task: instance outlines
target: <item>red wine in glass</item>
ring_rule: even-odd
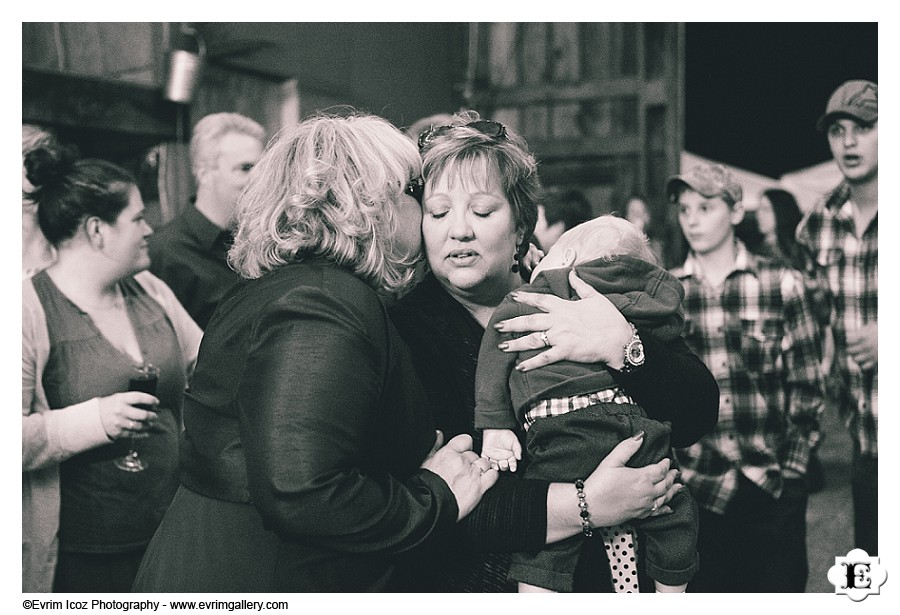
[[[136,368],[129,381],[128,391],[141,391],[155,396],[160,370],[151,364],[146,363]],[[148,463],[140,458],[135,446],[134,438],[129,439],[129,452],[123,457],[115,461],[116,467],[124,471],[133,472],[139,472],[144,470],[148,467]],[[135,404],[135,406],[143,409],[150,410],[151,406],[144,404]]]

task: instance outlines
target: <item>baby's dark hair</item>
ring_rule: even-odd
[[[75,236],[79,227],[86,218],[95,216],[110,224],[114,223],[120,213],[128,204],[131,190],[136,184],[134,177],[120,166],[98,159],[79,159],[77,150],[70,146],[52,146],[42,145],[25,154],[23,162],[27,179],[35,189],[22,195],[37,204],[38,221],[42,232],[50,243],[55,246]]]

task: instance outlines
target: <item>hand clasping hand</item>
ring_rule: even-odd
[[[521,460],[522,454],[521,444],[514,431],[507,429],[485,429],[483,433],[482,456],[490,461],[491,469],[515,472],[517,468],[517,461]]]
[[[447,445],[442,447],[443,434],[438,430],[435,445],[421,465],[422,468],[430,470],[444,480],[456,498],[459,511],[458,520],[462,519],[470,513],[486,491],[496,483],[499,475],[498,471],[491,468],[488,460],[480,457],[472,450],[473,444],[472,437],[467,434],[461,434],[451,439]]]

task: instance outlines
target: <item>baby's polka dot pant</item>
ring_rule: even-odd
[[[615,526],[598,528],[605,544],[606,554],[609,560],[614,588],[617,593],[638,593],[639,589],[636,565],[636,554],[637,550],[636,535],[633,527],[629,523]]]

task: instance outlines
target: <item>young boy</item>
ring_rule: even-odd
[[[644,444],[628,464],[639,467],[670,456],[669,425],[650,419],[618,385],[604,365],[561,362],[525,373],[515,369],[517,359],[526,359],[540,351],[505,353],[497,346],[509,337],[496,331],[493,324],[508,318],[536,311],[507,297],[495,312],[483,338],[476,377],[476,428],[485,430],[482,452],[496,468],[515,471],[522,452],[517,432],[524,430],[529,462],[523,474],[528,477],[559,481],[577,481],[585,476],[622,440],[644,432]],[[631,323],[636,323],[667,342],[680,336],[683,323],[681,304],[683,291],[679,282],[656,264],[645,236],[629,221],[611,216],[601,216],[565,231],[533,272],[531,282],[518,290],[549,293],[567,299],[577,298],[567,279],[573,266],[581,278],[607,297]],[[668,503],[674,513],[636,521],[645,534],[647,574],[655,580],[657,591],[682,592],[697,568],[697,506],[685,489]],[[519,582],[520,591],[570,591],[583,537],[577,536],[549,545],[539,553],[515,553],[508,577]],[[634,368],[644,362],[636,329],[626,352]],[[615,584],[620,585],[619,573],[634,572],[634,561],[613,563]],[[592,534],[587,524],[585,534]]]
[[[840,414],[849,427],[853,446],[852,487],[856,546],[875,556],[878,550],[878,214],[878,85],[870,81],[850,80],[833,91],[817,127],[826,133],[830,149],[844,180],[806,215],[798,226],[797,237],[809,257],[806,272],[813,283],[825,291],[834,343],[834,352],[829,381],[833,384]]]
[[[675,449],[682,475],[701,508],[698,547],[703,566],[691,582],[689,591],[718,592],[804,592],[808,570],[805,538],[807,494],[804,479],[810,452],[818,438],[818,422],[823,406],[816,330],[799,273],[769,260],[753,256],[735,236],[734,227],[742,220],[742,189],[723,165],[702,164],[669,179],[666,192],[677,206],[680,227],[691,248],[685,263],[672,272],[684,284],[685,342],[704,361],[718,381],[720,392],[719,420],[715,429],[690,448]]]

